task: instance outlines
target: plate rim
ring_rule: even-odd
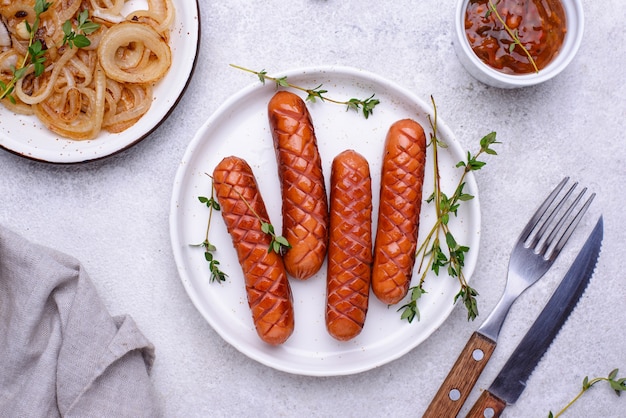
[[[170,241],[176,265],[176,270],[188,296],[201,316],[222,339],[242,354],[266,366],[276,370],[296,375],[326,377],[358,374],[387,364],[403,356],[414,349],[429,337],[446,321],[457,304],[450,302],[442,313],[442,318],[429,328],[427,334],[415,344],[410,344],[391,355],[386,356],[383,361],[376,362],[363,366],[356,366],[337,370],[301,368],[286,365],[285,362],[276,361],[275,356],[267,356],[264,350],[246,350],[241,347],[237,339],[224,331],[222,326],[205,313],[199,302],[194,289],[190,289],[193,278],[186,271],[182,252],[177,244],[180,236],[177,216],[179,203],[184,201],[181,196],[183,183],[191,167],[187,165],[194,153],[206,140],[205,135],[228,111],[235,104],[247,96],[268,87],[264,84],[257,81],[249,84],[228,97],[205,121],[196,132],[186,148],[178,166],[174,179],[170,205],[169,223],[170,227]],[[368,81],[387,86],[407,96],[412,103],[432,116],[433,108],[411,91],[384,77],[360,68],[341,65],[320,65],[295,68],[280,72],[273,73],[272,77],[290,77],[334,73],[362,77]],[[475,192],[474,205],[477,209],[470,212],[471,221],[477,226],[470,231],[477,235],[475,242],[480,243],[481,227],[480,201],[475,176],[470,171],[466,178],[468,189]],[[456,153],[464,155],[464,151],[447,124],[439,119],[437,128],[444,133],[444,137],[451,141]],[[480,244],[472,249],[474,262],[465,270],[467,279],[471,281],[477,263]]]
[[[187,77],[184,84],[168,109],[148,130],[133,140],[118,148],[107,153],[88,158],[67,160],[46,158],[38,155],[32,155],[23,150],[19,150],[8,147],[0,140],[0,148],[9,153],[32,161],[47,163],[53,165],[65,166],[78,165],[103,160],[119,154],[131,148],[144,140],[159,128],[171,115],[182,99],[190,84],[198,63],[201,44],[202,32],[201,16],[199,0],[194,0],[195,8],[195,17],[197,38],[194,47],[195,49]],[[187,7],[187,3],[180,3]]]

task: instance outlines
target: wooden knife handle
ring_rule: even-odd
[[[496,342],[474,331],[450,372],[439,389],[422,418],[456,417],[494,351],[496,346]]]
[[[484,390],[466,417],[467,418],[482,418],[486,417],[495,418],[500,417],[506,406],[506,402],[497,397],[487,390]]]

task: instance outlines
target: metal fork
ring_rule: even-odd
[[[557,197],[565,187],[570,177],[565,177],[554,189],[533,215],[521,233],[510,256],[507,281],[503,295],[485,321],[472,335],[426,411],[423,417],[437,417],[437,411],[445,410],[452,411],[457,415],[490,358],[496,346],[496,342],[503,323],[510,308],[519,295],[543,276],[553,264],[595,197],[595,192],[575,211],[587,190],[585,187],[568,205],[569,200],[578,184],[574,183],[557,203],[553,205]]]

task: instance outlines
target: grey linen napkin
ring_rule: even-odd
[[[161,415],[158,401],[149,373],[154,360],[154,347],[141,332],[131,317],[127,315],[111,317],[82,266],[75,258],[59,252],[30,242],[0,224],[0,417],[157,417]]]

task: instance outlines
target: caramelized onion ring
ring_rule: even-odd
[[[75,104],[71,102],[78,100],[75,94],[67,95],[63,94],[50,96],[47,100],[33,106],[33,110],[39,119],[52,131],[67,138],[77,140],[85,140],[95,138],[101,130],[104,113],[106,81],[106,77],[101,68],[97,65],[94,75],[94,89],[79,89],[81,95],[80,100],[84,109],[72,118],[71,109]]]
[[[42,89],[37,91],[36,94],[30,95],[23,89],[24,77],[18,80],[15,87],[15,94],[20,100],[26,104],[36,104],[41,102],[49,96],[53,90],[58,77],[62,70],[64,65],[76,54],[77,49],[67,49],[63,55],[56,64],[52,67],[48,81]],[[45,77],[41,76],[36,79],[36,81],[43,80]],[[31,68],[26,74],[32,73],[35,70]]]
[[[125,0],[89,0],[90,5],[95,14],[96,11],[101,11],[112,14],[120,14],[124,5]]]
[[[151,105],[152,97],[152,88],[148,85],[137,85],[127,84],[120,93],[119,99],[115,105],[115,109],[111,108],[112,111],[105,114],[102,127],[108,131],[114,133],[120,132],[131,126],[148,111]]]
[[[171,53],[168,45],[158,33],[148,25],[139,23],[123,22],[112,27],[103,35],[98,50],[99,61],[108,77],[119,82],[142,83],[152,83],[161,79],[167,72],[171,64]],[[119,58],[119,50],[123,50],[134,44],[142,44],[149,49],[156,58],[152,58],[144,65],[127,69],[123,68],[125,64],[123,58]]]
[[[148,10],[139,10],[134,12],[127,17],[130,20],[136,20],[150,24],[154,27],[157,32],[164,34],[172,25],[174,20],[175,14],[174,8],[170,0],[148,0]]]
[[[82,0],[58,0],[52,4],[53,8],[52,9],[56,17],[57,21],[61,25],[66,21],[72,18],[77,12],[81,6]]]
[[[17,53],[13,50],[8,50],[0,54],[0,74],[5,74],[8,76],[12,76],[14,66],[17,67],[19,57]]]

